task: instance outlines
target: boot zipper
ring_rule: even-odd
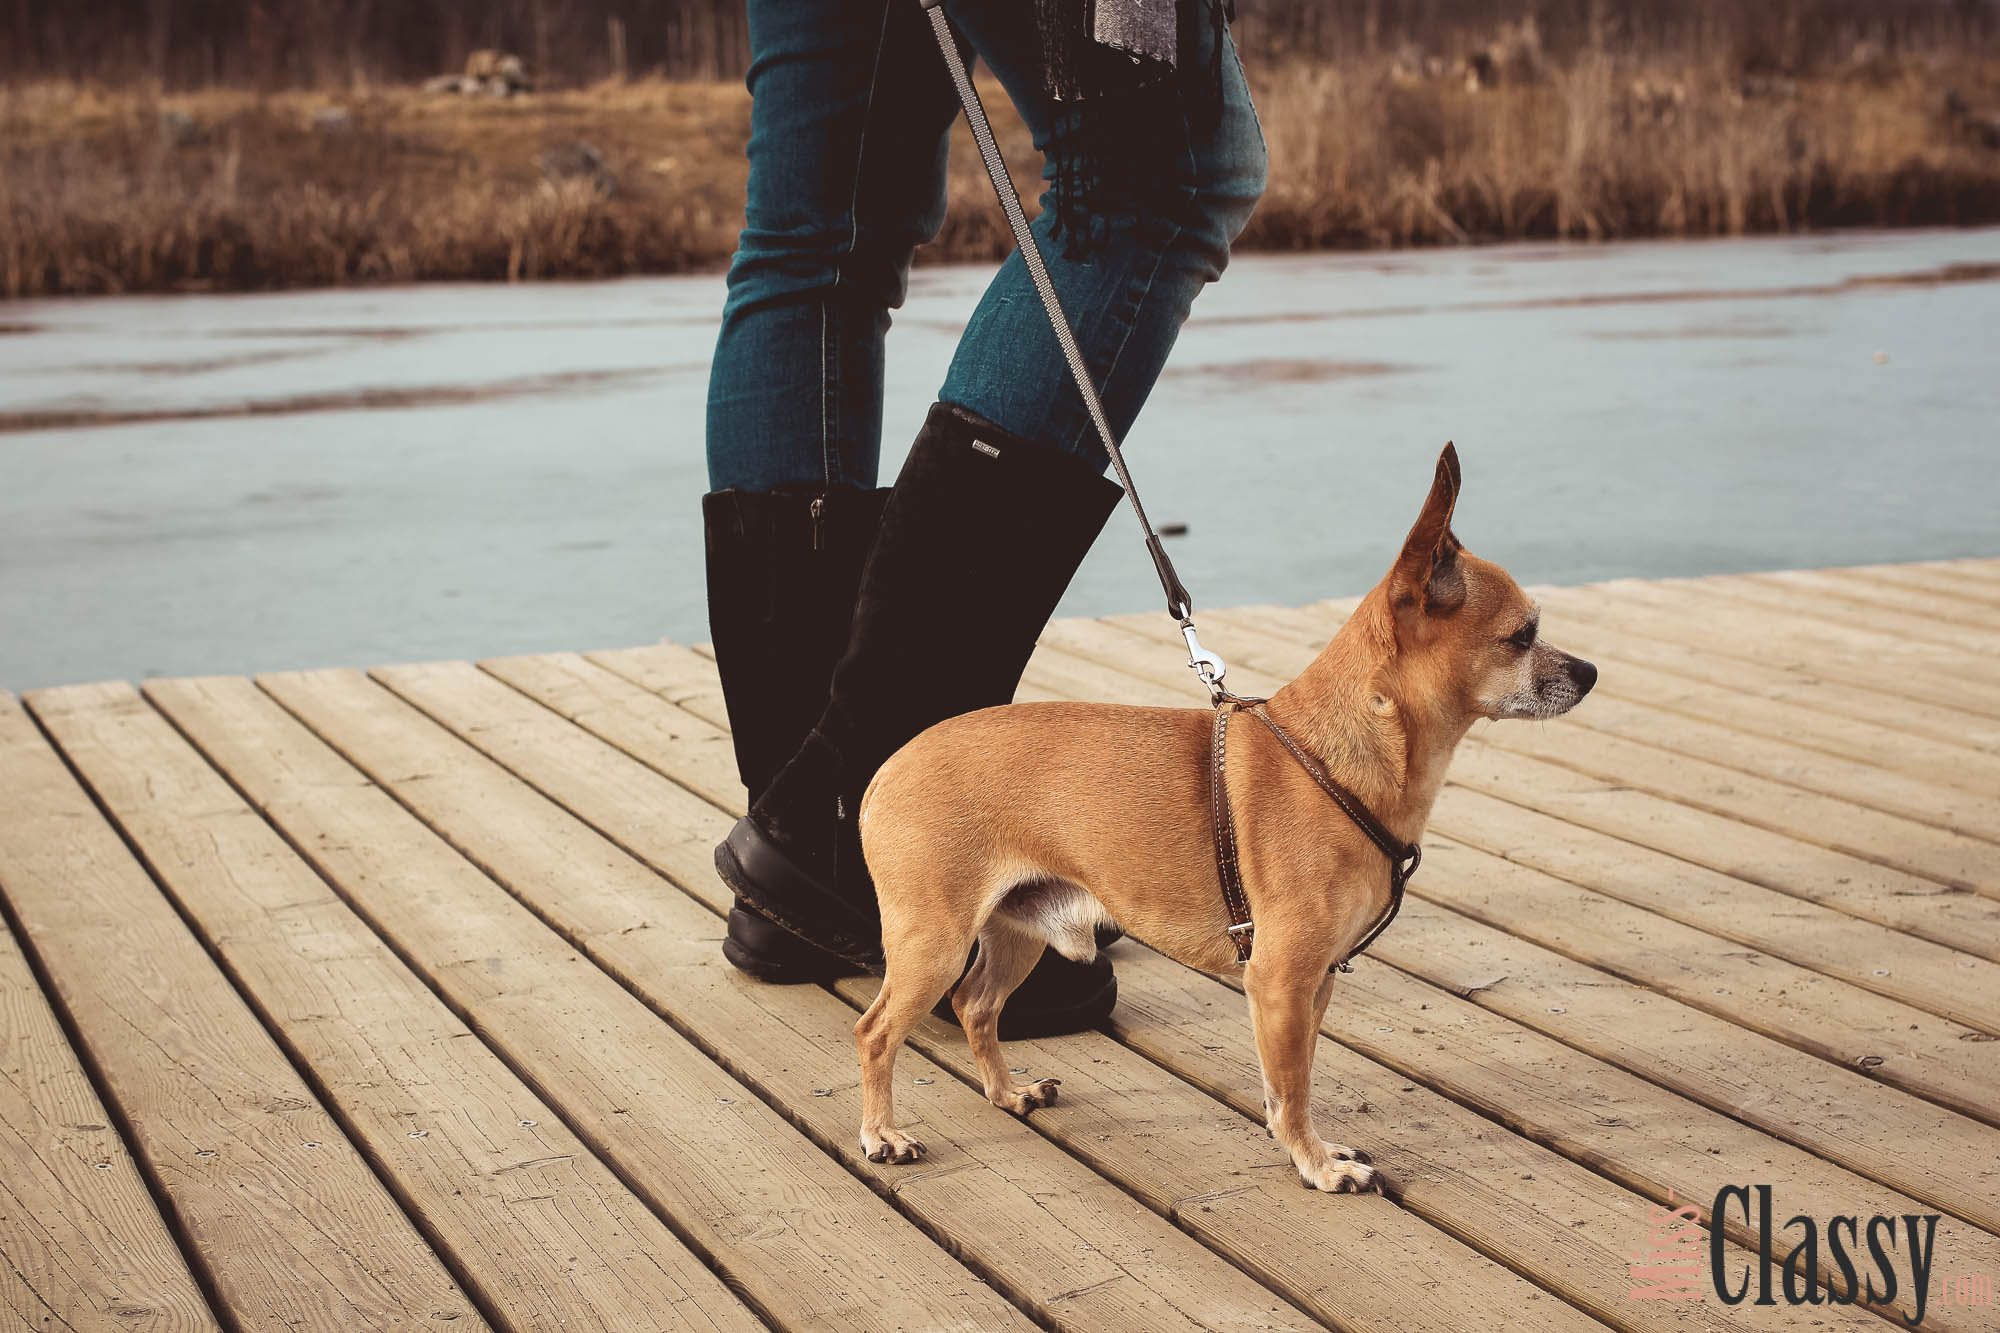
[[[821,550],[823,520],[825,507],[825,496],[813,498],[809,508],[812,526],[812,550],[817,551]]]

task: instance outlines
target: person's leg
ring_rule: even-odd
[[[1010,700],[1039,633],[1121,493],[1101,477],[1103,453],[1087,446],[1087,422],[1026,277],[1003,272],[960,352],[960,362],[896,481],[860,586],[850,644],[836,669],[826,708],[804,745],[716,852],[718,870],[748,904],[801,937],[862,963],[880,951],[876,905],[854,826],[863,789],[883,760],[923,729],[945,718]],[[1121,390],[1117,409],[1128,422],[1150,388],[1195,291],[1219,269],[1262,183],[1264,151],[1232,56],[1219,128],[1230,138],[1210,145],[1192,108],[1175,114],[1180,133],[1155,150],[1163,121],[1130,119],[1146,168],[1108,175],[1091,197],[1111,235],[1095,258],[1062,264],[1057,280],[1098,365]],[[1117,995],[1108,967],[1047,958],[1007,1007],[1036,1033],[1074,1030],[1101,1021]],[[981,6],[971,36],[1018,87],[1033,63],[1033,8],[1010,0],[975,0]],[[1042,142],[1053,143],[1052,114],[1022,91],[1023,110]],[[1054,416],[1064,402],[1074,404],[1074,428]],[[1012,416],[1025,430],[994,419],[991,410]]]
[[[788,486],[874,486],[880,447],[884,342],[891,310],[902,304],[913,249],[934,236],[944,219],[946,149],[956,102],[916,0],[748,0],[752,108],[746,223],[728,274],[728,292],[708,386],[707,447],[711,489],[765,492]]]
[[[1190,94],[1148,101],[1144,133],[1121,145],[1100,144],[1100,178],[1088,183],[1085,203],[1104,238],[1078,255],[1067,236],[1058,235],[1059,193],[1072,179],[1057,159],[1059,121],[1072,113],[1040,92],[1037,45],[1019,21],[1019,0],[952,0],[946,10],[1004,86],[1047,158],[1042,212],[1031,226],[1120,444],[1153,388],[1200,288],[1219,277],[1265,186],[1265,143],[1232,38],[1222,33],[1220,111],[1198,105],[1216,37],[1209,22],[1200,21],[1201,45],[1181,77]],[[1023,435],[1106,467],[1108,461],[1018,253],[1003,264],[968,324],[939,395]]]
[[[824,707],[834,664],[847,645],[862,566],[875,538],[887,493],[873,488],[880,442],[883,343],[891,309],[902,302],[911,252],[941,226],[944,208],[944,154],[955,98],[939,71],[923,17],[909,0],[750,0],[752,128],[746,224],[734,262],[710,380],[707,444],[712,491],[703,501],[710,625],[740,773],[753,804],[803,741]],[[839,967],[836,961],[740,909],[732,913],[725,952],[735,965],[771,980],[818,980]]]

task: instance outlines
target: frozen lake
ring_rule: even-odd
[[[1130,463],[1155,521],[1190,525],[1171,549],[1200,607],[1360,592],[1378,577],[1419,505],[1439,446],[1456,439],[1467,479],[1456,527],[1469,546],[1532,583],[2000,553],[2000,231],[1958,231],[1692,243],[1243,258],[1198,304],[1165,378],[1129,442]],[[704,386],[722,280],[708,276],[589,284],[75,300],[0,306],[0,687],[573,649],[706,637],[699,521]],[[886,480],[933,397],[984,270],[920,269],[891,339]],[[1072,587],[1067,614],[1156,607],[1159,596],[1130,514],[1122,510]]]

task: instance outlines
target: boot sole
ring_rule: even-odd
[[[1115,974],[1111,974],[1096,992],[1084,999],[1058,1009],[1021,1009],[1012,1000],[1003,1008],[998,1025],[997,1038],[1002,1041],[1020,1041],[1067,1035],[1098,1028],[1107,1020],[1115,1007],[1118,989]],[[959,1025],[948,994],[934,1007],[933,1014],[955,1027]]]
[[[801,939],[795,933],[766,919],[751,908],[739,905],[731,910],[723,950],[726,960],[739,970],[768,983],[787,985],[825,982],[860,973],[862,969]]]
[[[718,874],[757,915],[792,934],[805,944],[839,958],[863,971],[880,971],[879,925],[866,921],[793,863],[747,816],[739,819],[723,842],[716,846],[715,863]],[[863,935],[875,937],[864,944]]]

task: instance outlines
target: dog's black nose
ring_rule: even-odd
[[[1590,692],[1598,677],[1598,669],[1590,662],[1572,657],[1568,665],[1568,674],[1577,687],[1579,701]]]

